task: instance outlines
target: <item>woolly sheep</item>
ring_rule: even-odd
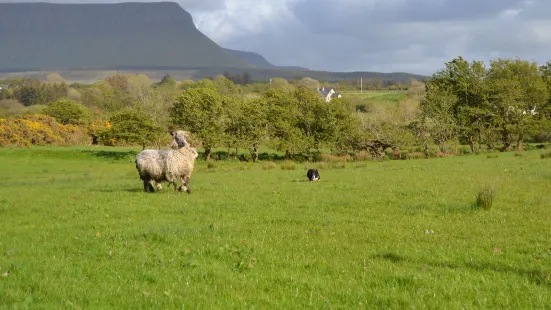
[[[188,133],[184,131],[171,132],[173,137],[169,150],[144,150],[137,155],[135,163],[140,177],[144,184],[144,191],[149,192],[154,192],[154,188],[152,182],[155,181],[158,191],[162,190],[161,181],[169,181],[168,187],[173,184],[175,191],[177,188],[177,181],[181,180],[182,184],[178,189],[179,191],[184,190],[188,193],[192,193],[189,187],[189,183],[194,167],[194,162],[198,155],[196,149],[189,146],[187,140]]]

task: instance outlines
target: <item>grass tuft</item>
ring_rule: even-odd
[[[494,188],[489,186],[484,188],[479,191],[476,198],[475,207],[483,209],[488,210],[492,207],[494,199]]]
[[[277,166],[275,162],[271,161],[267,161],[262,164],[262,169],[264,170],[268,170],[275,169]]]

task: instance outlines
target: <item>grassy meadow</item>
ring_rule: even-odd
[[[342,94],[343,96],[349,98],[353,100],[366,101],[368,102],[371,101],[389,103],[394,103],[398,102],[407,98],[407,91],[395,91],[383,90],[379,91],[373,90],[369,90],[361,92],[346,92]]]
[[[0,182],[0,309],[54,309],[69,308],[152,309],[215,308],[294,309],[298,308],[333,309],[393,309],[416,308],[441,309],[551,309],[551,158],[541,158],[542,151],[449,157],[424,160],[340,163],[262,163],[217,162],[208,166],[203,160],[198,163],[191,182],[192,195],[170,191],[144,193],[133,162],[137,149],[80,147],[55,148],[35,147],[30,149],[0,149],[0,169],[4,175]],[[495,188],[493,205],[488,209],[475,209],[477,193],[488,186]],[[306,167],[319,167],[321,182],[306,182]]]

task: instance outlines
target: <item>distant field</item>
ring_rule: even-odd
[[[551,159],[540,159],[540,151],[523,152],[520,156],[510,153],[418,160],[309,165],[305,164],[217,162],[210,168],[201,160],[191,181],[192,195],[168,191],[150,194],[143,192],[133,161],[137,149],[95,147],[47,148],[37,147],[32,149],[0,149],[0,169],[4,175],[0,185],[0,309],[115,308],[119,309],[232,308],[294,309],[298,308],[365,309],[427,308],[432,309],[549,309],[551,295]],[[495,187],[495,202],[490,210],[476,210],[473,206],[477,192],[488,184]],[[305,168],[320,166],[321,183],[306,182]]]
[[[198,71],[194,70],[161,70],[157,71],[139,70],[65,70],[63,71],[34,71],[5,73],[0,73],[0,80],[6,79],[21,78],[25,77],[30,78],[46,79],[46,76],[51,73],[58,73],[69,83],[80,83],[89,84],[106,79],[117,74],[134,75],[144,74],[154,81],[160,81],[165,74],[170,74],[174,79],[181,80],[192,79],[194,74]]]
[[[342,95],[344,97],[365,101],[397,102],[406,98],[407,96],[407,91],[364,91],[363,93],[357,92],[343,92]]]
[[[309,77],[321,81],[330,81],[356,79],[360,74],[364,77],[370,77],[402,83],[408,83],[412,77],[421,81],[426,77],[405,73],[350,72],[330,72],[310,70],[303,70],[276,68],[244,68],[206,67],[204,68],[183,68],[161,69],[83,69],[68,70],[70,69],[18,72],[0,72],[0,80],[5,79],[27,77],[39,78],[44,79],[49,73],[58,73],[69,82],[90,83],[101,80],[119,73],[129,75],[134,75],[145,74],[155,81],[161,80],[164,75],[168,74],[172,77],[177,80],[212,78],[224,72],[228,72],[233,75],[242,74],[247,71],[255,81],[269,81],[270,78],[278,77],[291,80],[304,77]]]

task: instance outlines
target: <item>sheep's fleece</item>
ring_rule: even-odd
[[[171,143],[171,150],[145,150],[139,153],[136,158],[136,167],[143,182],[145,191],[153,191],[153,187],[150,181],[155,181],[158,189],[162,189],[161,184],[162,181],[168,181],[170,186],[171,182],[176,190],[176,181],[181,180],[183,185],[181,187],[189,193],[188,182],[191,177],[194,167],[194,162],[198,155],[197,151],[193,148],[189,146],[185,138],[188,134],[183,131],[178,131],[173,134],[174,139]]]

